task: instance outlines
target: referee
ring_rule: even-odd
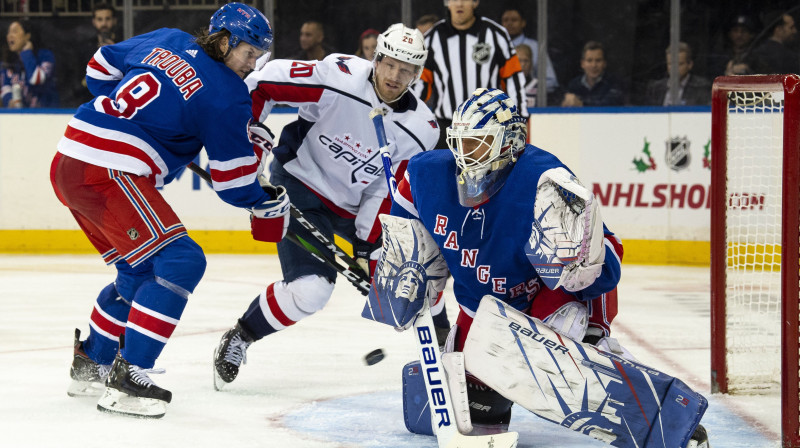
[[[419,82],[414,87],[414,93],[429,105],[433,96],[435,102],[432,108],[441,130],[437,149],[447,148],[445,129],[451,124],[453,111],[470,96],[473,91],[481,87],[503,89],[518,106],[522,116],[528,117],[524,87],[525,79],[517,56],[506,29],[491,19],[476,16],[474,12],[479,0],[444,0],[450,17],[439,21],[425,34],[428,57]]]

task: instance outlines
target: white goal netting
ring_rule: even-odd
[[[781,269],[781,220],[783,145],[783,92],[728,92],[727,154],[726,179],[727,193],[726,222],[727,264],[725,288],[726,302],[726,334],[728,381],[729,392],[770,392],[779,390],[781,378]]]

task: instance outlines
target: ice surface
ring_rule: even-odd
[[[155,366],[166,368],[165,375],[151,375],[156,383],[173,392],[173,400],[162,420],[140,420],[99,413],[94,399],[67,397],[73,328],[78,327],[87,335],[89,314],[98,291],[113,279],[114,272],[94,256],[0,256],[0,384],[4,385],[0,408],[3,447],[67,447],[136,446],[159,447],[436,447],[435,439],[408,433],[403,423],[400,383],[402,366],[415,357],[412,336],[359,317],[364,300],[348,282],[340,280],[326,309],[294,326],[252,345],[238,379],[219,393],[212,388],[212,351],[223,332],[233,324],[253,298],[269,283],[281,278],[276,256],[210,255],[206,276],[190,299],[179,326]],[[779,447],[779,405],[775,397],[709,396],[709,276],[707,268],[624,266],[620,292],[620,312],[614,324],[614,335],[642,361],[680,378],[709,398],[710,405],[704,421],[715,447]],[[540,419],[517,406],[510,427],[520,433],[520,447],[588,447],[604,445]],[[386,351],[387,359],[369,368],[363,362],[363,355],[380,346]],[[452,322],[457,310],[452,301],[447,302]]]

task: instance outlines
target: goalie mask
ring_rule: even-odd
[[[424,45],[424,37],[419,30],[404,26],[401,22],[390,26],[385,32],[377,36],[377,42],[373,64],[373,80],[376,76],[377,64],[386,56],[413,66],[413,72],[409,71],[408,81],[398,98],[404,94],[413,83],[420,79],[424,65],[427,59],[428,52]],[[380,97],[386,102],[391,99]]]
[[[502,187],[519,155],[524,151],[527,133],[525,119],[519,115],[517,107],[502,90],[481,88],[475,91],[470,98],[460,105],[454,113],[452,123],[447,129],[447,144],[454,155],[457,167],[457,181],[459,201],[462,206],[473,207],[484,203]]]

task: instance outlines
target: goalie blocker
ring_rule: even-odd
[[[708,405],[707,400],[680,380],[645,365],[602,351],[591,345],[574,341],[552,330],[541,321],[507,306],[496,298],[487,295],[482,301],[470,329],[463,351],[467,371],[505,397],[543,418],[575,431],[588,435],[616,447],[678,447],[697,446],[696,431],[706,434],[699,423]],[[422,380],[413,362],[403,368],[404,409],[407,428],[414,433],[431,434],[430,415],[420,389]]]

